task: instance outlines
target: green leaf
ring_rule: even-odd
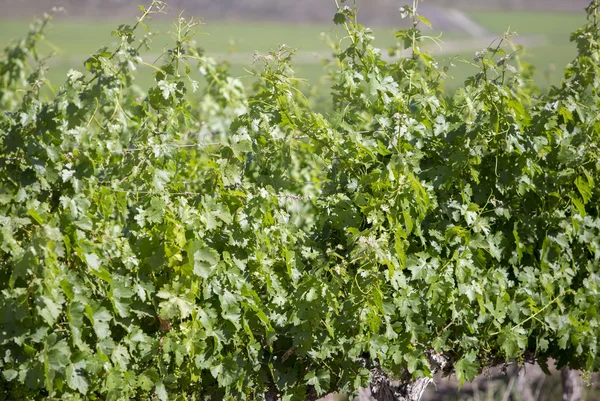
[[[37,211],[33,209],[30,209],[26,212],[40,225],[44,225],[45,223],[44,219],[39,215]]]
[[[85,361],[81,361],[73,364],[70,364],[67,368],[67,383],[69,387],[85,395],[87,393],[89,385],[88,381],[84,374],[86,366]]]
[[[165,212],[167,206],[165,200],[159,197],[153,197],[150,202],[150,206],[146,212],[145,216],[147,221],[151,223],[161,223],[163,219]]]
[[[162,381],[159,381],[156,385],[155,389],[155,393],[159,400],[163,401],[167,401],[168,400],[168,396],[165,385]]]
[[[241,309],[239,305],[239,297],[236,296],[229,291],[225,291],[220,297],[223,318],[229,320],[235,325],[238,330],[241,329],[241,325],[240,325],[242,313]]]
[[[37,296],[36,301],[40,315],[49,326],[53,326],[59,317],[62,311],[62,306],[54,300],[48,297],[42,296]]]
[[[194,252],[193,259],[194,263],[193,270],[194,274],[201,277],[205,279],[209,278],[214,271],[220,259],[219,254],[215,250],[208,247],[204,247]]]
[[[170,178],[168,172],[164,170],[157,169],[154,171],[153,184],[154,188],[158,191],[162,191],[165,189],[165,185],[170,182]],[[154,208],[154,203],[153,206]]]
[[[521,350],[525,349],[527,345],[527,338],[526,333],[524,329],[520,327],[509,328],[507,327],[500,332],[498,339],[500,346],[504,353],[507,358],[516,358],[520,354]]]
[[[10,382],[11,381],[17,378],[18,374],[19,373],[15,370],[11,369],[6,369],[8,370],[3,370],[2,373],[5,379]]]
[[[61,340],[55,343],[57,335],[53,334],[46,339],[46,346],[43,354],[45,381],[45,385],[48,390],[52,390],[56,386],[55,377],[63,377],[66,373],[66,369],[70,364],[71,351],[66,341],[65,340]]]
[[[574,194],[570,197],[570,199],[578,213],[584,218],[587,214],[586,209],[584,203]]]
[[[341,12],[337,12],[334,16],[333,20],[336,25],[343,25],[346,21],[346,16]]]
[[[13,201],[14,194],[12,194],[7,188],[3,188],[1,189],[0,190],[0,205],[4,205],[9,203]]]
[[[159,376],[157,370],[152,368],[145,371],[140,375],[138,377],[138,385],[141,389],[145,391],[149,391],[153,389],[155,385],[155,383],[159,382]]]
[[[98,270],[102,264],[101,260],[96,254],[92,253],[85,253],[84,256],[85,260],[89,267],[93,270]]]
[[[456,376],[459,381],[459,389],[464,385],[465,381],[471,381],[478,375],[480,366],[479,362],[476,359],[476,355],[475,351],[471,351],[457,361],[455,365],[455,370]]]
[[[178,317],[185,319],[192,315],[194,308],[192,302],[179,296],[178,294],[171,292],[168,286],[167,286],[160,291],[155,295],[159,298],[167,300],[160,303],[159,306],[161,310],[161,318],[169,320]]]
[[[325,390],[329,388],[330,380],[330,374],[328,370],[324,369],[321,369],[315,372],[311,371],[305,376],[305,380],[307,384],[314,386],[315,390],[316,390],[318,395],[324,394]]]
[[[421,15],[418,15],[417,17],[420,22],[421,22],[430,28],[432,28],[432,27],[431,23],[429,19]]]
[[[229,356],[224,358],[221,364],[221,368],[217,378],[220,385],[224,387],[229,386],[236,382],[239,378],[240,372],[240,367],[234,358]]]
[[[111,314],[106,308],[102,307],[95,310],[93,307],[89,305],[85,307],[86,314],[88,318],[91,322],[93,326],[95,332],[99,339],[104,339],[110,336],[110,327],[109,322],[113,321],[113,317]]]
[[[567,108],[563,106],[558,111],[558,112],[563,118],[566,123],[573,121],[573,114]]]
[[[575,184],[584,201],[584,204],[587,204],[592,198],[592,191],[589,184],[591,184],[586,180],[584,180],[584,178],[580,176],[575,179]]]

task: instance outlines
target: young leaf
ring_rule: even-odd
[[[476,353],[473,351],[471,351],[458,361],[456,362],[455,367],[456,376],[459,381],[459,388],[463,386],[466,381],[471,381],[476,377],[479,372],[480,365],[476,358]]]

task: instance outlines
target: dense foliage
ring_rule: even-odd
[[[165,8],[155,0],[133,26],[122,25],[114,32],[121,45],[100,50],[84,61],[85,71],[70,71],[64,84],[47,100],[44,60],[35,49],[49,17],[35,24],[27,38],[6,49],[0,60],[0,365],[6,398],[119,400],[123,399],[202,400],[276,398],[302,400],[332,391],[355,391],[379,374],[409,382],[442,367],[463,381],[473,379],[484,367],[510,360],[555,358],[560,364],[590,371],[599,371],[600,240],[599,191],[600,79],[598,1],[589,5],[588,24],[571,36],[580,53],[566,69],[562,84],[546,93],[534,87],[531,68],[521,63],[508,35],[475,55],[480,71],[451,96],[442,89],[450,66],[439,67],[434,58],[421,51],[422,34],[416,25],[429,22],[417,13],[418,2],[401,10],[415,24],[399,34],[395,54],[407,49],[411,55],[387,62],[372,44],[372,32],[357,22],[355,8],[341,5],[333,21],[347,30],[347,38],[332,44],[336,57],[328,67],[332,80],[330,113],[319,114],[302,94],[292,68],[293,50],[284,47],[255,59],[261,70],[250,86],[229,75],[226,67],[205,56],[191,37],[198,28],[195,20],[178,19],[172,46],[154,67],[155,86],[144,92],[134,85],[136,69],[145,63],[140,56],[152,40],[147,18]],[[194,82],[193,71],[200,71],[207,82]]]

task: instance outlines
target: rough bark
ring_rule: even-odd
[[[428,385],[434,381],[430,378],[422,378],[406,383],[395,383],[388,380],[383,380],[376,384],[371,384],[371,393],[373,398],[378,401],[419,401]]]
[[[571,370],[566,367],[564,367],[561,371],[562,384],[563,388],[563,401],[581,401],[583,392],[583,381],[578,371]]]
[[[404,372],[396,379],[388,377],[384,372],[377,368],[371,369],[371,382],[369,387],[372,397],[378,401],[420,401],[427,386],[434,381],[430,378],[421,378],[414,380],[408,372]],[[450,364],[447,358],[430,351],[427,355],[432,376],[438,372],[446,372]]]

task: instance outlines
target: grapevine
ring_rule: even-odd
[[[373,44],[373,32],[360,24],[357,9],[340,2],[333,21],[346,31],[346,39],[332,45],[336,61],[327,67],[332,84],[328,112],[319,112],[305,95],[293,70],[294,49],[283,46],[255,58],[256,78],[249,86],[231,75],[226,66],[205,55],[195,37],[199,23],[180,14],[175,23],[173,44],[154,65],[154,86],[141,90],[134,79],[152,42],[151,17],[168,10],[165,2],[154,0],[133,25],[120,25],[113,33],[120,43],[98,51],[84,61],[82,70],[71,70],[56,91],[48,96],[45,61],[36,48],[52,16],[35,23],[29,36],[6,49],[0,58],[0,250],[0,366],[3,393],[25,399],[306,400],[332,392],[355,393],[368,385],[377,399],[417,400],[435,372],[454,373],[462,385],[490,366],[510,361],[547,361],[589,372],[599,372],[600,239],[599,62],[598,0],[589,4],[587,24],[571,36],[579,54],[567,67],[561,84],[544,92],[533,84],[529,67],[520,61],[508,34],[474,56],[480,71],[454,93],[445,92],[444,82],[451,70],[423,50],[418,0],[401,10],[414,24],[397,34],[396,54],[408,49],[411,55],[388,62]],[[198,83],[192,71],[200,72],[206,82]]]

